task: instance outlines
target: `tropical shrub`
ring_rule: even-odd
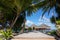
[[[3,37],[5,38],[3,39],[10,40],[8,39],[12,38],[12,30],[8,29],[6,30],[4,30],[1,32]]]
[[[56,35],[57,35],[56,32],[56,30],[53,30],[48,33],[48,34],[53,36]]]
[[[30,31],[32,31],[32,28],[30,27],[27,29]]]
[[[2,40],[2,38],[0,38],[0,40]]]

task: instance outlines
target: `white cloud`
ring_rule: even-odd
[[[25,24],[29,26],[35,23],[31,22],[33,21],[27,20]]]
[[[43,19],[49,22],[50,22],[50,19],[49,19],[44,16],[43,15]]]
[[[38,22],[38,26],[39,25],[43,24],[43,22]]]
[[[41,15],[39,19],[38,22],[39,20],[38,25],[45,24],[51,25],[49,24],[51,24],[50,19],[45,17],[46,16],[41,17]]]
[[[40,16],[39,21],[40,22],[50,22],[50,19],[49,19],[44,16],[41,18]]]

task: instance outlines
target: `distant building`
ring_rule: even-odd
[[[42,24],[38,26],[34,24],[33,24],[30,26],[32,30],[39,31],[43,32],[44,33],[48,32],[50,30],[50,26],[45,25],[47,24]],[[26,26],[24,27],[27,29],[30,27]]]
[[[25,25],[25,29],[28,30],[29,26]]]

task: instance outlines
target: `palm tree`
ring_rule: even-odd
[[[50,13],[51,9],[54,9],[60,16],[59,12],[60,14],[60,0],[44,0],[40,2],[44,4],[45,5],[41,5],[42,7],[43,12],[42,16],[46,13],[44,12],[48,12],[48,15]],[[46,3],[45,4],[45,2],[46,2]]]
[[[21,1],[21,0],[0,0],[0,10],[4,15],[3,15],[4,17],[7,18],[7,20],[11,21],[11,25],[10,26],[12,28],[14,26],[20,15],[24,13],[26,15],[30,16],[33,12],[35,12],[40,9],[39,8],[41,8],[42,6],[45,5],[46,3],[45,1],[41,2],[42,0],[40,1],[40,0],[37,1],[37,0],[23,0]],[[24,17],[24,20],[25,20],[26,16]],[[14,17],[11,17],[11,15]],[[24,21],[24,24],[25,24],[25,21]],[[7,16],[9,17],[7,18]],[[45,2],[43,3],[43,2]],[[10,14],[12,14],[10,15]],[[15,14],[13,15],[13,14]],[[16,15],[14,16],[14,15]],[[28,2],[27,2],[28,1]],[[7,14],[8,14],[8,15]],[[7,16],[6,15],[7,15]]]
[[[19,0],[18,1],[16,0],[15,0],[15,4],[17,8],[16,11],[17,9],[17,15],[14,21],[11,26],[12,28],[13,26],[16,22],[20,14],[25,11],[25,15],[27,11],[27,15],[30,16],[33,12],[38,11],[36,10],[42,7],[41,5],[45,5],[44,4],[40,2],[36,2],[35,0],[28,0],[28,3],[27,0],[21,0],[23,1]],[[33,3],[34,2],[36,3]]]
[[[58,18],[56,18],[58,20],[56,20],[55,21],[55,17],[52,16],[50,20],[51,20],[52,23],[56,24],[56,28],[57,28],[56,32],[59,37],[60,35],[60,19]]]
[[[60,0],[43,0],[42,3],[45,3],[45,5],[42,6],[43,13],[42,16],[45,14],[45,12],[48,12],[48,14],[50,13],[51,9],[55,10],[57,12],[57,17],[54,17],[54,16],[51,17],[51,21],[52,23],[56,24],[57,27],[57,24],[58,24],[57,21],[59,21],[60,20]],[[45,2],[43,2],[43,1],[45,1]],[[57,33],[59,33],[58,31]],[[46,2],[46,3],[45,2]],[[60,24],[59,25],[60,25]]]
[[[34,11],[35,13],[38,9],[42,8],[44,12],[43,13],[44,16],[45,12],[49,11],[47,12],[49,13],[52,8],[55,7],[56,9],[57,6],[60,7],[59,5],[60,1],[58,0],[37,0],[39,1],[33,0],[21,0],[23,1],[19,0],[0,0],[0,9],[3,13],[10,13],[8,14],[12,13],[13,10],[16,14],[16,16],[10,26],[13,27],[19,17],[22,12],[26,12],[24,13],[27,14],[29,17]],[[27,3],[27,1],[28,1],[28,2]],[[14,9],[15,9],[15,10],[14,11]],[[9,11],[8,12],[8,10],[9,10]],[[12,11],[11,12],[11,10],[12,10]],[[3,12],[3,11],[4,11],[5,12]]]

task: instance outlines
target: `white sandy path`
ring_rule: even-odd
[[[22,38],[35,38],[33,39],[42,38],[55,38],[52,36],[50,36],[40,32],[30,32],[28,33],[24,33],[14,37],[15,38],[17,39]]]

